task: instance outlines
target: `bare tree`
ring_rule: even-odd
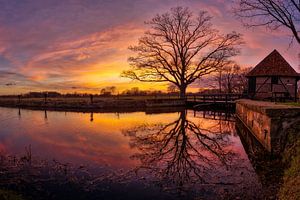
[[[236,63],[235,62],[231,62],[226,65],[218,70],[213,76],[213,80],[217,82],[219,91],[221,93],[223,92],[228,93],[242,93],[247,87],[247,80],[246,75],[250,70],[250,68],[243,68]],[[214,84],[213,87],[215,86]]]
[[[169,84],[167,88],[168,93],[176,93],[178,91],[176,85],[172,84]]]
[[[234,10],[236,16],[237,16],[241,19],[245,26],[251,27],[260,26],[265,26],[272,30],[276,30],[281,27],[284,27],[290,30],[293,36],[297,41],[300,45],[300,1],[294,0],[237,0],[237,6]]]
[[[238,54],[240,50],[235,47],[242,43],[240,34],[233,32],[229,34],[221,34],[211,26],[211,17],[204,11],[200,11],[198,15],[194,16],[188,8],[177,7],[171,9],[171,11],[161,15],[158,15],[145,24],[151,25],[151,30],[145,32],[144,36],[139,39],[138,45],[129,47],[132,51],[136,53],[136,57],[130,57],[129,61],[131,65],[131,70],[122,72],[122,76],[141,81],[150,82],[168,82],[177,86],[180,91],[180,96],[184,99],[186,92],[186,88],[197,79],[216,70],[228,59]]]

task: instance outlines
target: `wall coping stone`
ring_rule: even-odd
[[[280,104],[272,102],[260,101],[245,99],[239,99],[241,100],[236,100],[236,104],[239,104],[248,108],[252,110],[266,115],[271,118],[286,117],[291,117],[300,116],[300,107],[296,106],[295,106]]]

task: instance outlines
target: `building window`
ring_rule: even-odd
[[[272,77],[271,82],[273,84],[278,84],[278,77]]]

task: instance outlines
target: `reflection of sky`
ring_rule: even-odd
[[[10,153],[24,154],[26,146],[32,145],[32,155],[50,159],[57,159],[65,162],[69,162],[79,164],[92,164],[96,163],[102,165],[110,165],[114,167],[128,167],[136,163],[128,158],[136,151],[129,147],[129,142],[128,138],[124,137],[121,130],[145,122],[145,120],[150,123],[158,123],[161,118],[152,117],[143,113],[125,114],[115,115],[117,114],[93,114],[94,121],[90,123],[90,114],[76,113],[52,112],[47,112],[47,119],[45,119],[45,115],[43,111],[29,111],[21,110],[21,118],[18,117],[18,110],[1,108],[0,120],[1,132],[0,136],[1,146],[1,150]],[[174,119],[177,114],[167,114],[163,116],[165,120]]]
[[[252,66],[256,64],[265,56],[274,49],[278,49],[295,68],[300,64],[296,54],[300,52],[296,46],[288,48],[289,38],[286,33],[278,31],[271,33],[262,28],[256,29],[255,31],[243,28],[237,20],[231,15],[231,5],[228,1],[220,0],[211,1],[205,0],[201,1],[195,0],[117,0],[112,1],[100,0],[88,0],[84,1],[78,0],[45,0],[41,1],[35,0],[22,1],[12,0],[8,1],[0,0],[0,85],[0,94],[13,93],[43,89],[65,91],[88,91],[92,92],[99,91],[100,87],[111,85],[112,83],[122,90],[129,87],[138,86],[142,88],[159,88],[163,86],[135,83],[119,77],[121,71],[128,68],[127,58],[130,54],[127,48],[130,44],[135,44],[138,38],[145,30],[143,22],[158,13],[163,12],[174,6],[187,6],[196,11],[202,9],[206,10],[214,17],[213,22],[217,28],[224,32],[229,32],[233,30],[243,33],[246,44],[242,49],[242,55],[236,58],[238,62],[244,66]],[[5,83],[9,85],[4,87]]]
[[[93,113],[93,122],[90,122],[90,113],[74,113],[54,112],[48,111],[46,120],[44,111],[33,111],[21,110],[21,116],[18,116],[18,110],[14,109],[0,108],[0,125],[1,129],[0,138],[0,150],[10,154],[23,154],[25,151],[25,147],[32,146],[32,154],[42,158],[57,159],[63,162],[69,162],[77,164],[86,164],[109,165],[113,167],[123,167],[125,168],[135,166],[137,162],[128,158],[138,150],[129,147],[129,138],[124,136],[122,131],[142,124],[170,123],[178,119],[179,115],[178,113],[147,115],[144,113],[128,113],[124,114],[104,113]],[[242,147],[239,138],[232,133],[232,124],[229,128],[225,123],[221,125],[222,132],[229,132],[229,138],[233,143],[230,148],[239,153],[242,158],[246,158]],[[192,118],[193,114],[189,112],[189,118],[198,125],[205,129],[213,129],[217,132],[220,130],[219,121],[209,120],[198,118]]]
[[[31,146],[33,158],[38,158],[44,160],[50,160],[54,159],[62,163],[70,163],[74,166],[83,165],[98,171],[104,169],[112,170],[114,172],[121,170],[125,172],[129,171],[145,164],[139,159],[135,159],[131,156],[141,153],[145,153],[140,149],[141,145],[153,144],[154,148],[156,143],[147,142],[130,146],[134,140],[134,135],[129,135],[125,134],[126,130],[133,129],[142,125],[152,125],[156,124],[164,125],[172,123],[180,118],[180,113],[155,114],[147,115],[141,112],[117,114],[113,113],[94,113],[92,122],[90,113],[56,112],[48,111],[46,117],[44,111],[39,111],[21,110],[18,116],[18,109],[0,108],[0,152],[10,155],[15,155],[20,156],[25,154],[25,148]],[[255,173],[250,163],[239,138],[236,134],[234,123],[230,123],[218,120],[208,119],[204,119],[200,117],[193,117],[194,112],[188,111],[187,119],[192,122],[204,132],[201,133],[213,138],[220,136],[224,136],[224,145],[221,151],[234,153],[234,157],[228,160],[230,167],[228,168],[221,164],[219,158],[198,142],[193,140],[195,136],[190,130],[185,133],[189,141],[205,159],[194,157],[194,153],[189,149],[191,156],[198,164],[209,168],[202,172],[203,177],[207,176],[211,182],[219,182],[238,183],[239,187],[234,186],[237,193],[241,192],[238,188],[242,188],[249,192],[248,187],[252,188],[259,186]],[[222,190],[223,185],[211,187],[202,184],[193,186],[189,189],[200,187],[208,191],[215,190],[215,191]],[[135,176],[140,177],[148,176],[150,172],[146,165],[145,171],[134,171]],[[165,166],[162,158],[159,168],[163,170]],[[177,157],[170,152],[167,156],[170,159]],[[157,149],[153,148],[148,153],[155,153]],[[140,134],[151,134],[145,130]],[[210,159],[209,166],[205,163]],[[171,148],[174,143],[170,142]],[[155,179],[160,177],[153,176]]]

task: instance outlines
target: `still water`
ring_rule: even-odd
[[[235,127],[235,122],[230,118],[225,120],[208,113],[185,110],[175,112],[150,114],[143,112],[121,113],[86,113],[24,110],[5,108],[0,108],[0,151],[2,156],[23,158],[30,153],[30,166],[40,162],[49,166],[53,163],[60,163],[60,166],[68,166],[69,171],[83,169],[87,175],[73,175],[80,182],[73,191],[66,184],[64,190],[59,192],[57,188],[46,187],[47,193],[51,194],[40,199],[74,199],[73,194],[80,198],[75,192],[82,190],[89,195],[89,199],[211,199],[230,199],[234,198],[257,199],[261,194],[262,188],[259,177],[253,168]],[[38,189],[31,194],[20,189],[18,184],[14,183],[13,188],[25,196],[34,196]],[[12,183],[6,183],[7,179],[2,178],[1,187],[10,188]],[[30,178],[30,187],[34,187],[35,180],[36,175]],[[70,191],[70,197],[66,192]]]

